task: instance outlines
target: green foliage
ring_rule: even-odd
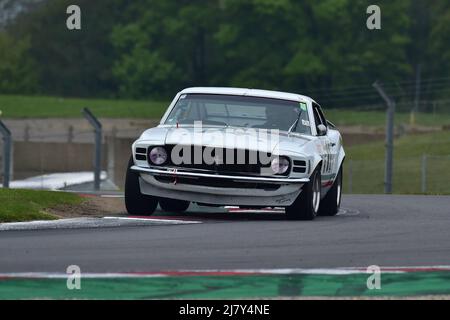
[[[175,70],[174,64],[167,61],[156,52],[151,52],[140,48],[136,48],[129,54],[123,56],[119,62],[115,64],[113,71],[115,76],[120,84],[119,91],[122,96],[137,98],[145,96],[151,91],[156,96],[159,92],[170,93],[170,83],[174,80]]]
[[[29,57],[28,52],[30,45],[28,37],[22,40],[15,40],[5,33],[0,33],[0,93],[31,93],[37,90],[37,80],[33,60]]]
[[[450,5],[443,1],[407,0],[381,0],[377,3],[382,9],[382,30],[370,31],[366,28],[367,6],[373,3],[366,0],[190,0],[150,0],[134,1],[120,0],[76,1],[82,10],[82,31],[70,31],[65,28],[65,9],[73,0],[47,0],[33,12],[23,15],[8,30],[17,39],[30,39],[30,57],[37,62],[41,93],[55,95],[140,98],[155,97],[169,98],[179,89],[190,86],[241,86],[309,93],[325,105],[335,107],[379,103],[381,98],[372,90],[368,93],[352,91],[338,99],[333,94],[336,90],[362,85],[369,89],[376,79],[395,84],[414,81],[416,66],[422,64],[423,78],[446,77],[450,71]],[[411,100],[414,92],[413,86],[406,86],[405,90],[395,87],[391,93],[404,100]],[[449,91],[437,92],[432,85],[421,97],[428,100],[443,96]]]
[[[435,75],[447,78],[450,73],[450,3],[447,1],[439,1],[434,4],[430,13],[432,22],[430,28],[428,52],[427,61],[430,65],[428,66]],[[448,88],[442,88],[442,97],[447,96],[450,92]]]
[[[75,1],[82,9],[81,17],[82,30],[69,31],[66,26],[66,8],[75,2],[70,0],[49,0],[43,2],[37,9],[19,17],[14,24],[9,27],[9,32],[19,39],[29,36],[31,45],[30,55],[37,63],[41,92],[48,94],[56,94],[68,96],[101,96],[112,95],[116,89],[116,83],[112,73],[112,65],[116,58],[115,53],[109,41],[109,35],[114,25],[120,21],[122,6],[125,1],[117,0],[100,1],[82,0]]]

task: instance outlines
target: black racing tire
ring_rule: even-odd
[[[191,202],[187,201],[179,200],[164,198],[160,198],[159,200],[159,204],[162,210],[168,212],[174,212],[179,213],[183,212],[187,210]]]
[[[343,172],[342,165],[332,186],[324,198],[322,199],[319,210],[319,216],[335,216],[339,211],[341,203],[342,195]]]
[[[285,208],[286,215],[289,220],[313,220],[317,216],[319,208],[320,202],[321,182],[321,178],[320,167],[313,172],[310,178],[310,182],[303,186],[303,190],[291,206]]]
[[[130,170],[131,166],[134,164],[132,156],[128,164],[126,176],[125,187],[125,204],[127,211],[129,215],[134,215],[149,216],[153,214],[157,206],[158,202],[157,197],[142,194],[140,190],[139,181],[139,174]]]

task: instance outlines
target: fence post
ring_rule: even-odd
[[[427,160],[428,156],[425,154],[423,154],[422,157],[421,175],[422,177],[421,182],[421,191],[422,193],[426,193],[427,191]]]
[[[5,188],[9,188],[10,181],[11,167],[12,144],[11,133],[4,123],[0,120],[0,133],[2,134],[4,143],[3,158],[3,187]]]
[[[387,105],[386,118],[386,139],[385,178],[385,194],[392,194],[392,187],[393,165],[393,151],[394,147],[393,143],[394,137],[394,125],[395,105],[396,107],[395,101],[390,98],[385,92],[379,83],[375,82],[373,85],[380,95],[385,101]]]
[[[70,143],[72,143],[74,138],[74,127],[71,125],[69,125],[68,130],[67,142]]]
[[[27,142],[30,140],[30,127],[27,123],[26,126],[24,130],[24,141]]]
[[[115,182],[115,157],[116,143],[117,129],[114,125],[111,131],[111,135],[107,136],[107,169],[108,177],[114,184]]]
[[[94,127],[95,133],[95,146],[94,169],[94,190],[99,192],[100,188],[100,182],[101,166],[102,132],[102,126],[100,122],[92,113],[88,108],[84,108],[82,112],[84,116],[90,123]]]

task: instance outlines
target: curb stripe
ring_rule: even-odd
[[[297,275],[301,274],[318,275],[342,275],[363,274],[367,273],[366,268],[336,268],[334,269],[247,269],[225,270],[187,270],[144,272],[105,273],[82,273],[82,278],[139,278],[191,276],[240,276],[263,275]],[[428,272],[450,272],[450,266],[433,266],[427,267],[380,267],[381,273],[390,274]],[[23,278],[67,278],[68,274],[61,273],[30,272],[32,273],[6,273],[0,274],[0,279]]]

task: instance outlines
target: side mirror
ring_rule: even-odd
[[[321,124],[317,126],[317,131],[319,132],[317,132],[319,136],[323,136],[327,134],[327,127],[325,125]]]

